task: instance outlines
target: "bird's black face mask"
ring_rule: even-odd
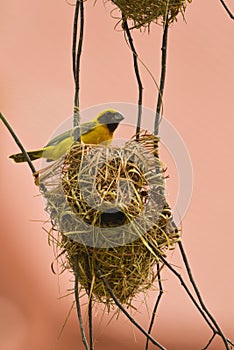
[[[106,111],[103,115],[99,117],[99,123],[102,124],[106,124],[108,128],[111,132],[114,132],[116,128],[117,128],[119,124],[124,118],[122,114],[118,112]]]

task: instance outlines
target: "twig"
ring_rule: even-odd
[[[158,135],[159,129],[159,124],[161,115],[162,103],[163,96],[165,83],[166,72],[167,52],[168,32],[169,27],[168,18],[168,14],[166,14],[164,21],[164,26],[162,43],[161,52],[162,50],[161,61],[161,68],[160,85],[158,93],[157,105],[156,110],[155,120],[154,129],[154,135]]]
[[[211,338],[209,340],[207,344],[204,348],[201,349],[204,350],[208,349],[208,348],[212,342],[216,334],[214,331],[213,334]]]
[[[160,256],[160,260],[164,263],[173,274],[180,280],[181,284],[184,288],[191,299],[195,305],[201,313],[203,317],[210,327],[214,332],[215,330],[211,323],[201,308],[198,303],[193,296],[186,284],[181,276],[167,261],[159,252],[155,250],[154,246],[149,242],[148,243],[149,245],[153,251],[154,251],[155,255]]]
[[[74,141],[80,141],[80,115],[79,108],[80,104],[79,100],[80,80],[80,64],[82,49],[84,29],[84,7],[83,0],[77,0],[75,10],[74,16],[73,33],[72,58],[73,68],[73,73],[75,85],[74,104],[74,108],[73,125],[75,129],[74,132]],[[77,254],[74,258],[74,264],[75,284],[74,288],[75,294],[76,306],[80,327],[81,334],[83,343],[86,349],[87,350],[89,349],[85,334],[84,329],[79,299],[78,286],[78,259]],[[80,15],[80,27],[78,47],[77,49],[77,30],[79,19],[79,13]],[[92,322],[92,314],[90,317],[90,309],[89,312],[89,332],[92,332],[92,326],[90,325]],[[91,348],[92,350],[92,336],[90,336]],[[92,304],[89,304],[89,308],[93,309],[92,308]]]
[[[89,331],[89,338],[90,350],[94,350],[93,343],[93,323],[92,318],[93,320],[92,313],[92,299],[91,280],[91,274],[89,262],[89,258],[88,253],[84,253],[85,269],[87,280],[88,299],[88,313]]]
[[[75,9],[73,25],[73,35],[72,54],[72,58],[73,70],[73,74],[75,85],[75,89],[76,89],[77,85],[78,76],[77,75],[77,35],[77,31],[79,14],[80,0],[76,1],[76,5]],[[74,105],[76,105],[78,92],[75,90]]]
[[[125,309],[116,297],[111,288],[109,284],[105,278],[102,274],[99,268],[97,267],[96,269],[97,275],[103,282],[108,292],[118,307],[126,316],[147,338],[155,345],[160,349],[162,350],[166,350],[164,347],[153,338],[152,339],[151,335],[146,332],[134,319]]]
[[[159,289],[159,293],[156,300],[152,314],[150,323],[148,331],[148,334],[151,334],[151,332],[155,319],[156,314],[159,304],[160,301],[163,294],[163,289],[160,272],[160,266],[158,262],[157,264],[157,276]],[[149,340],[147,337],[146,342],[145,350],[148,350],[149,344]]]
[[[87,340],[85,334],[82,316],[81,312],[81,308],[80,304],[78,286],[79,281],[78,266],[78,256],[76,253],[74,256],[74,270],[75,280],[74,291],[76,304],[77,314],[78,316],[80,329],[81,333],[82,341],[86,350],[89,350],[89,348]]]
[[[74,114],[73,118],[74,134],[74,141],[80,141],[80,115],[79,108],[80,104],[79,100],[80,80],[80,64],[82,49],[84,29],[84,7],[83,0],[77,0],[74,14],[73,33],[72,55],[73,71],[73,75],[75,84],[74,105]],[[85,334],[81,312],[78,289],[78,258],[75,254],[74,260],[74,264],[75,284],[74,288],[75,294],[76,306],[79,322],[82,339],[82,341],[86,349],[87,350],[89,349]],[[89,326],[90,346],[92,350],[92,337],[90,332],[92,332],[92,314],[90,317],[90,309],[89,312]],[[77,49],[77,30],[79,19],[80,14],[80,27],[78,47]],[[92,308],[92,304],[89,304],[89,308],[93,309]]]
[[[74,18],[73,33],[72,57],[73,67],[73,73],[75,85],[74,104],[74,108],[73,125],[75,129],[74,132],[74,140],[77,141],[80,139],[80,115],[79,111],[80,105],[79,97],[80,85],[80,62],[81,58],[83,41],[84,29],[84,5],[83,1],[77,0],[76,3]],[[80,27],[78,47],[77,49],[77,28],[79,20],[79,13],[80,15]]]
[[[161,63],[161,68],[160,85],[158,93],[157,105],[156,110],[154,129],[154,135],[158,135],[159,129],[160,114],[161,112],[162,106],[162,102],[164,90],[166,73],[166,65],[167,51],[168,29],[169,25],[168,24],[168,12],[165,16],[164,21],[164,27],[162,43],[161,52],[162,50]],[[149,335],[150,334],[153,326],[158,306],[163,294],[163,289],[161,280],[160,275],[159,263],[157,263],[158,279],[159,288],[159,292],[152,314],[150,325],[148,331]],[[146,343],[145,350],[148,350],[149,342],[147,338]],[[155,148],[157,148],[159,144],[155,143]]]
[[[123,14],[122,13],[122,17],[123,25],[122,23],[123,28],[126,33],[128,42],[132,51],[133,56],[134,68],[135,73],[137,82],[138,84],[138,114],[136,132],[136,141],[139,141],[139,137],[141,125],[142,111],[143,90],[143,87],[141,79],[140,74],[138,63],[138,55],[135,48],[131,34],[130,30],[129,29],[127,21]]]
[[[232,20],[233,18],[234,20],[234,16],[227,6],[223,0],[220,0],[221,3],[226,11]]]
[[[1,112],[0,114],[0,118],[3,122],[7,128],[9,132],[10,132],[16,143],[20,149],[24,156],[31,170],[33,175],[36,173],[36,170],[27,152],[24,148],[21,142],[8,122],[2,114]]]
[[[201,295],[193,277],[190,266],[189,265],[187,257],[181,241],[178,242],[178,243],[181,254],[186,268],[189,279],[193,287],[199,301],[202,308],[205,312],[208,317],[209,317],[216,329],[216,331],[215,332],[213,328],[214,333],[219,334],[223,341],[226,347],[226,349],[229,349],[228,342],[223,333],[221,329],[218,324],[214,318],[208,310],[203,301]]]
[[[156,255],[160,256],[160,259],[176,277],[180,280],[181,284],[192,301],[193,303],[199,311],[210,328],[213,332],[214,334],[218,334],[222,338],[225,345],[226,350],[229,350],[228,341],[223,334],[217,323],[208,311],[204,304],[200,306],[190,291],[188,287],[184,281],[182,277],[167,261],[158,251],[155,251],[154,246],[149,242],[148,244],[155,253]],[[212,321],[213,323],[215,325],[212,325]]]

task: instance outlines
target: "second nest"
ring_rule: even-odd
[[[149,27],[152,22],[158,23],[162,22],[163,24],[165,20],[168,16],[168,22],[171,23],[177,20],[177,15],[180,13],[184,14],[187,4],[187,3],[191,3],[192,0],[111,0],[120,10],[124,18],[133,22],[133,28]]]

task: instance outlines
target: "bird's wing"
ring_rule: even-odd
[[[68,130],[59,135],[58,135],[48,142],[46,146],[44,147],[51,146],[55,146],[66,138],[73,137],[75,128]],[[88,122],[81,124],[81,135],[83,135],[87,133],[95,128],[97,124],[95,121],[90,121],[92,122]]]
[[[95,121],[92,121],[88,122],[81,124],[81,135],[82,135],[86,134],[92,130],[97,126],[97,122]]]
[[[65,139],[69,138],[70,136],[71,138],[74,132],[74,129],[69,129],[71,130],[68,130],[64,132],[63,133],[58,135],[48,142],[45,147],[50,146],[55,146]]]

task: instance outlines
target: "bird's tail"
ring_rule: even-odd
[[[42,149],[40,150],[27,152],[29,156],[32,161],[37,159],[41,158],[44,151],[44,149]],[[17,153],[19,154],[14,154],[8,157],[12,159],[17,163],[24,162],[26,162],[26,159],[22,153]]]

